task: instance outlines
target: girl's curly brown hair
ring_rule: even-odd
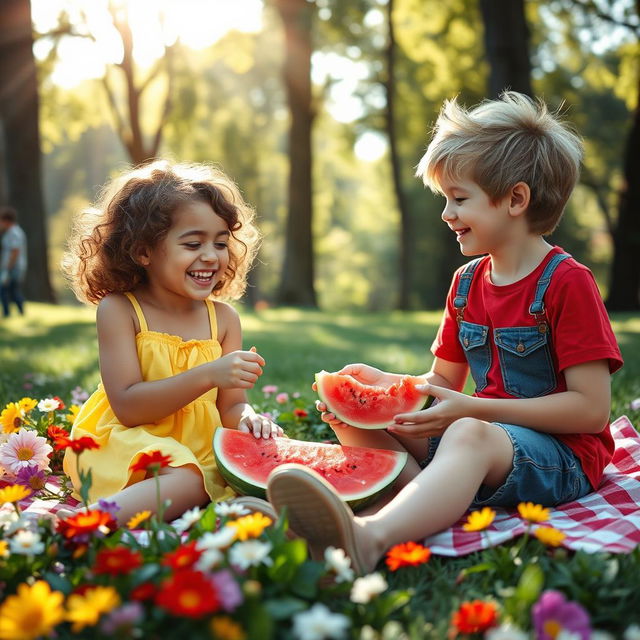
[[[147,273],[138,261],[144,251],[155,247],[167,234],[172,224],[172,215],[182,204],[192,201],[201,201],[209,204],[215,213],[226,221],[230,231],[228,267],[213,291],[213,295],[230,299],[239,299],[246,287],[247,275],[257,251],[260,237],[254,222],[255,212],[243,199],[236,184],[218,168],[205,164],[186,164],[160,160],[127,171],[105,186],[96,207],[85,210],[76,220],[62,262],[62,268],[77,298],[84,302],[97,303],[108,294],[131,291],[146,281]]]

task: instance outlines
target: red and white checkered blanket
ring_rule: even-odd
[[[629,552],[640,543],[640,436],[627,417],[623,415],[610,425],[616,448],[612,460],[605,470],[604,477],[599,489],[578,500],[558,506],[550,511],[550,520],[545,523],[565,533],[566,537],[562,544],[569,549],[590,552],[605,552],[622,553]],[[424,542],[434,554],[446,556],[461,556],[499,544],[524,533],[528,526],[515,509],[496,509],[496,519],[489,528],[480,532],[465,532],[462,527],[467,515],[449,529],[429,537]]]
[[[562,505],[552,510],[550,520],[546,523],[567,534],[562,545],[570,549],[591,552],[601,551],[619,553],[629,552],[640,543],[640,436],[627,417],[623,415],[610,425],[616,447],[612,461],[605,470],[603,481],[598,490],[576,501]],[[466,516],[450,528],[426,539],[425,544],[431,548],[432,553],[445,556],[461,556],[502,543],[524,533],[528,524],[514,510],[496,509],[496,518],[489,528],[481,532],[465,532],[461,526],[466,520]],[[27,498],[19,504],[25,512],[40,515],[54,515],[61,505],[55,501]],[[57,486],[54,480],[47,485],[54,491]],[[67,504],[76,505],[77,501],[69,498]],[[1,509],[11,509],[11,505],[6,504]]]

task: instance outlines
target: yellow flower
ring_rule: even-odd
[[[68,610],[66,619],[72,623],[72,630],[74,633],[83,629],[87,626],[94,626],[98,622],[101,615],[109,612],[120,605],[120,598],[114,587],[97,586],[87,590],[82,594],[74,594],[70,595],[67,601]]]
[[[66,414],[66,418],[69,423],[72,424],[74,423],[77,416],[80,410],[79,406],[74,404],[74,405],[69,406],[68,411],[70,411]]]
[[[4,558],[9,556],[8,548],[8,542],[4,540],[3,540],[1,541],[0,542],[0,558]]]
[[[555,547],[559,546],[566,537],[566,534],[554,527],[547,526],[543,527],[537,527],[533,534],[544,544],[550,546]]]
[[[20,408],[21,408],[25,415],[32,411],[37,405],[38,401],[32,398],[25,397],[20,400],[18,404]]]
[[[236,529],[236,535],[239,540],[244,541],[250,538],[254,538],[260,536],[266,527],[272,524],[272,519],[259,512],[255,512],[255,513],[242,517],[234,521],[228,522],[227,525]]]
[[[550,512],[549,508],[545,508],[538,504],[534,504],[531,502],[524,502],[519,504],[517,508],[519,513],[522,518],[529,521],[538,523],[547,521],[549,518]]]
[[[18,430],[24,424],[24,412],[21,408],[18,403],[13,402],[7,404],[5,408],[0,415],[0,421],[4,433],[12,433]]]
[[[48,582],[41,580],[31,585],[24,583],[20,584],[15,595],[8,596],[0,608],[0,637],[4,640],[29,640],[48,635],[53,628],[64,619],[64,611],[62,607],[64,596],[60,591],[51,591]]]
[[[493,521],[496,514],[494,510],[489,507],[485,507],[479,511],[475,511],[469,514],[467,521],[463,526],[464,530],[469,532],[482,530],[487,528]]]
[[[148,510],[145,510],[138,513],[131,517],[127,523],[127,527],[130,529],[135,529],[140,524],[149,518],[152,514],[152,512]]]
[[[31,494],[31,490],[25,486],[13,484],[15,485],[9,485],[1,489],[0,490],[0,504],[11,503],[15,503],[25,498]]]
[[[225,616],[212,618],[211,625],[211,630],[214,636],[218,640],[245,640],[246,636],[241,626],[229,617]]]

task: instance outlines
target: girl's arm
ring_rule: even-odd
[[[204,364],[174,376],[154,381],[143,381],[136,347],[134,318],[131,305],[123,295],[108,295],[98,305],[96,320],[97,324],[101,378],[111,407],[122,424],[129,427],[156,422],[176,412],[214,387],[225,388],[230,387],[251,388],[261,374],[264,361],[259,354],[246,351],[235,351],[213,362]]]

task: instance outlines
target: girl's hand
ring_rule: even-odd
[[[252,433],[257,438],[263,438],[265,439],[285,436],[282,428],[265,416],[255,414],[251,414],[242,417],[238,425],[238,431]]]
[[[248,351],[234,351],[210,363],[209,364],[212,374],[213,386],[223,389],[228,388],[241,388],[243,389],[252,388],[263,371],[262,367],[266,364],[264,360],[253,348]]]
[[[372,366],[360,363],[346,365],[338,373],[351,376],[361,383],[366,385],[385,386],[389,386],[402,378],[402,375],[384,372]]]
[[[316,409],[321,412],[321,420],[329,425],[332,429],[338,428],[342,429],[346,427],[351,427],[351,426],[341,421],[332,413],[327,411],[327,406],[322,401],[318,400],[315,403]]]
[[[388,428],[389,432],[412,438],[420,438],[441,436],[451,423],[460,418],[473,416],[474,398],[465,394],[442,387],[429,384],[425,384],[415,387],[426,397],[433,396],[435,400],[429,408],[416,412],[395,415],[395,423]]]

